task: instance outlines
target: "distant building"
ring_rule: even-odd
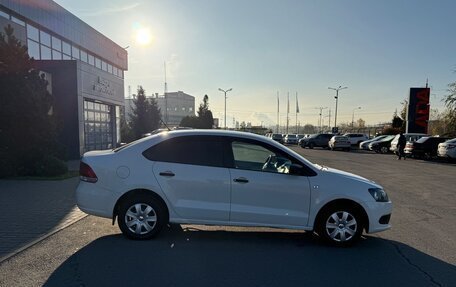
[[[37,69],[42,71],[49,83],[48,90],[54,95],[55,103],[53,110],[61,115],[64,128],[59,136],[60,140],[65,146],[70,159],[79,159],[84,152],[96,149],[106,149],[113,148],[120,140],[120,128],[118,124],[120,109],[124,104],[124,71],[128,69],[127,56],[127,51],[99,32],[53,1],[49,0],[1,0],[0,5],[0,28],[3,32],[4,27],[9,25],[13,27],[15,36],[22,44],[27,46],[29,56],[34,58]]]
[[[162,119],[167,125],[171,127],[178,126],[183,118],[187,116],[195,116],[195,97],[187,94],[181,91],[176,92],[169,92],[165,95],[161,95],[155,94],[153,97],[161,111]],[[129,114],[131,114],[133,105],[133,99],[127,98],[125,101],[125,111],[126,119],[129,120]]]

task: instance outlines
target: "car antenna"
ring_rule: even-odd
[[[163,125],[169,130],[167,131],[171,131],[171,130],[162,119],[160,116],[160,120]]]

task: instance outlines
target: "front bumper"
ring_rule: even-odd
[[[383,231],[391,228],[390,220],[384,219],[388,216],[390,217],[392,213],[392,202],[390,201],[388,202],[372,202],[366,203],[367,207],[366,211],[368,212],[369,222],[369,227],[366,233],[374,233]]]

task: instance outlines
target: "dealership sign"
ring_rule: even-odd
[[[428,128],[429,114],[430,108],[429,104],[430,88],[411,88],[410,91],[409,101],[407,115],[407,120],[406,133],[428,133]]]

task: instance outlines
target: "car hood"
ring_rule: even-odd
[[[340,170],[337,169],[324,166],[316,165],[320,170],[320,171],[332,174],[333,175],[338,176],[349,179],[369,184],[374,185],[378,188],[380,186],[373,181],[365,178],[358,175]]]

